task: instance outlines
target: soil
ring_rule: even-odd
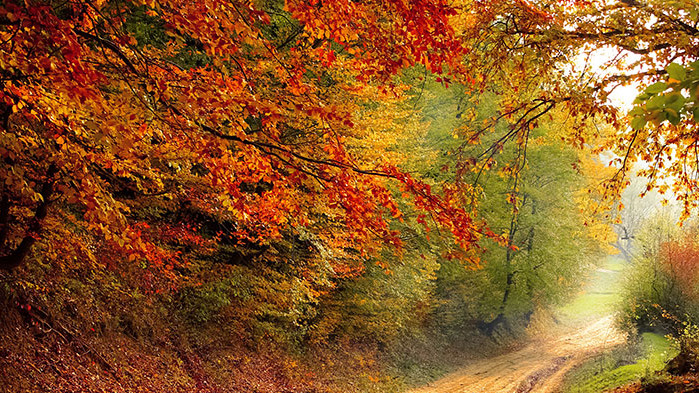
[[[477,361],[466,366],[460,370],[426,386],[411,391],[410,393],[552,393],[559,392],[564,375],[574,367],[591,356],[602,351],[623,343],[625,338],[613,325],[612,315],[593,320],[580,326],[563,329],[557,332],[536,337],[525,347],[502,355]]]

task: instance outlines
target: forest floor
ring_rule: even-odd
[[[549,328],[544,332],[535,334],[527,344],[520,349],[494,357],[479,360],[441,379],[420,388],[410,391],[410,393],[554,393],[561,391],[561,384],[567,372],[599,353],[607,351],[624,342],[625,336],[614,327],[614,319],[609,306],[612,302],[607,297],[615,297],[619,271],[610,269],[606,266],[597,270],[591,279],[586,291],[561,311],[562,323]]]

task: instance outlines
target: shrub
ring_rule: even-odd
[[[658,330],[679,335],[683,327],[681,321],[697,321],[699,317],[699,296],[693,284],[699,270],[699,244],[696,240],[697,225],[689,223],[683,231],[666,216],[658,216],[648,221],[640,231],[637,240],[641,246],[640,251],[633,259],[633,266],[629,271],[625,281],[622,295],[624,299],[619,321],[626,331],[641,331]]]

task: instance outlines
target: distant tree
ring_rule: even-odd
[[[647,191],[647,179],[639,178],[633,178],[630,184],[624,191],[620,200],[622,205],[617,223],[614,224],[614,229],[617,235],[617,240],[612,245],[618,250],[625,261],[631,262],[637,251],[638,244],[637,239],[638,233],[648,219],[654,216],[658,213],[661,202],[660,196],[656,193],[646,194],[642,199],[640,195]]]

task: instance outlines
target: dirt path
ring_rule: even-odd
[[[607,316],[559,334],[555,337],[539,338],[520,350],[476,362],[455,373],[424,387],[411,391],[411,393],[555,393],[565,373],[586,358],[599,351],[607,349],[623,342],[623,336],[613,328],[612,316]]]

